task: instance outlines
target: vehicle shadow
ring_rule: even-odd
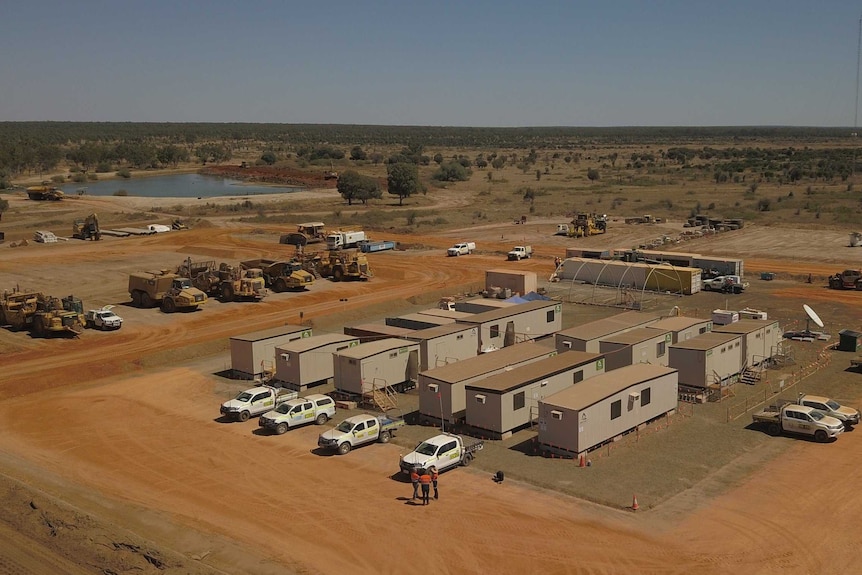
[[[780,438],[783,437],[783,438],[811,443],[820,443],[812,436],[794,433],[781,432],[780,434],[772,437]],[[753,422],[743,428],[747,430],[759,431],[764,435],[771,436],[766,425],[764,425]],[[838,440],[838,436],[834,438],[830,438],[823,442],[825,444],[832,443]],[[844,434],[848,432],[853,428],[845,428]]]
[[[400,483],[406,484],[410,483],[409,477],[402,472],[398,471],[390,475],[390,479],[396,481]]]
[[[235,418],[226,416],[227,415],[221,415],[218,417],[213,419],[214,422],[223,424],[234,423],[240,423]]]
[[[331,457],[336,455],[336,452],[318,447],[311,450],[310,449],[310,453],[322,457]]]

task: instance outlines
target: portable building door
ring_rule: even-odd
[[[503,347],[507,347],[515,344],[515,327],[513,321],[509,321],[506,326]]]
[[[405,381],[415,381],[418,379],[419,367],[419,349],[414,349],[409,351],[409,355],[407,365],[407,371]]]

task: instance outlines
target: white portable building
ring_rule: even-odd
[[[667,348],[672,342],[672,333],[666,330],[656,329],[652,326],[635,329],[622,333],[615,334],[602,339],[599,346],[599,351],[606,356],[605,372],[640,363],[647,363],[666,366],[668,362],[668,353]]]
[[[713,331],[690,339],[672,344],[669,349],[668,366],[678,370],[679,374],[678,380],[681,386],[700,388],[722,386],[734,382],[743,368],[744,357],[742,353],[741,337],[735,334],[719,333]]]
[[[783,333],[777,320],[740,319],[739,321],[726,325],[716,327],[713,332],[739,335],[742,339],[744,366],[753,367],[779,354],[783,340]]]
[[[336,390],[352,394],[363,394],[378,389],[390,388],[396,391],[403,391],[414,386],[419,370],[419,343],[400,339],[392,338],[365,343],[337,352],[333,354],[334,370],[334,385]]]
[[[275,369],[275,348],[296,340],[312,336],[312,328],[298,325],[287,325],[230,337],[231,367],[233,373],[241,377],[255,378]]]
[[[401,327],[389,326],[382,323],[367,323],[350,326],[346,326],[342,329],[346,335],[354,336],[359,338],[361,343],[365,343],[384,339],[404,337],[416,331],[417,330]]]
[[[713,325],[712,321],[698,318],[682,316],[674,316],[664,318],[650,325],[651,328],[667,330],[672,333],[672,343],[676,343],[712,331]]]
[[[452,318],[416,313],[395,317],[387,317],[385,320],[386,325],[391,326],[405,328],[415,330],[422,330],[437,326],[455,323],[456,319]]]
[[[403,339],[418,342],[420,347],[420,371],[424,371],[476,356],[478,352],[478,327],[469,325],[453,323],[421,330],[417,330]]]
[[[537,300],[491,311],[476,314],[471,317],[457,320],[458,323],[477,326],[479,329],[480,351],[494,347],[500,348],[507,347],[516,343],[538,338],[552,334],[561,328],[562,318],[562,306],[559,302],[546,300]]]
[[[559,332],[555,334],[555,341],[556,349],[560,352],[571,350],[598,353],[600,349],[599,343],[601,339],[609,337],[615,334],[627,332],[637,328],[651,325],[659,320],[661,315],[636,311],[628,311],[603,319],[576,326]]]
[[[291,342],[275,348],[275,381],[286,387],[300,391],[304,391],[311,385],[324,383],[333,377],[334,373],[332,354],[345,349],[359,345],[359,338],[340,334],[323,334]]]

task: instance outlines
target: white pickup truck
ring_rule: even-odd
[[[508,252],[507,257],[508,260],[513,260],[518,261],[522,259],[529,259],[532,254],[532,246],[515,246],[512,250]]]
[[[413,469],[426,469],[433,465],[440,472],[458,465],[468,466],[474,457],[475,453],[483,449],[485,442],[477,441],[467,444],[461,436],[444,433],[421,442],[414,451],[400,458],[399,467],[402,472],[409,475]]]
[[[472,253],[476,248],[475,242],[462,242],[454,245],[447,250],[447,256],[453,256],[468,255]]]
[[[271,430],[280,435],[285,433],[290,428],[309,423],[314,422],[318,425],[323,425],[336,414],[335,402],[331,397],[320,394],[313,394],[302,398],[293,399],[283,403],[273,410],[267,412],[259,418],[259,426],[265,429]]]
[[[325,432],[319,436],[318,446],[323,449],[336,451],[342,455],[346,454],[354,447],[376,441],[383,443],[388,443],[397,428],[402,427],[405,423],[403,418],[392,418],[362,414],[345,419],[334,429]]]
[[[85,315],[85,325],[89,328],[97,328],[103,330],[113,330],[120,329],[123,323],[123,319],[110,310],[115,306],[107,305],[100,309],[92,310],[88,310]]]
[[[723,275],[714,278],[703,280],[702,285],[704,290],[709,291],[719,291],[723,293],[733,293],[738,294],[743,292],[749,286],[749,282],[744,282],[739,275]]]
[[[777,405],[770,406],[759,412],[752,414],[754,424],[762,424],[766,426],[767,433],[774,436],[780,435],[782,431],[788,433],[812,436],[817,442],[824,442],[831,438],[836,438],[845,430],[843,422],[814,408],[789,402],[785,402]]]
[[[858,410],[842,405],[835,401],[826,397],[811,395],[801,395],[796,402],[800,405],[807,406],[818,410],[843,422],[844,426],[849,428],[860,423],[860,413]]]
[[[256,416],[271,410],[283,403],[298,397],[297,392],[270,386],[259,386],[242,391],[233,399],[223,403],[220,409],[221,415],[237,420],[245,422],[252,416]]]

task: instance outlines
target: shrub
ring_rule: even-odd
[[[67,180],[64,176],[60,175],[56,175],[51,178],[51,182],[58,183],[63,183]]]
[[[117,171],[116,175],[125,179],[130,179],[132,174],[131,173],[129,169],[124,168]]]
[[[110,163],[106,162],[101,162],[99,163],[98,163],[95,169],[96,174],[97,173],[106,173],[110,172],[112,168]]]
[[[76,183],[83,183],[87,181],[87,177],[86,173],[82,172],[77,172],[79,173],[75,173],[72,177],[72,181]]]

